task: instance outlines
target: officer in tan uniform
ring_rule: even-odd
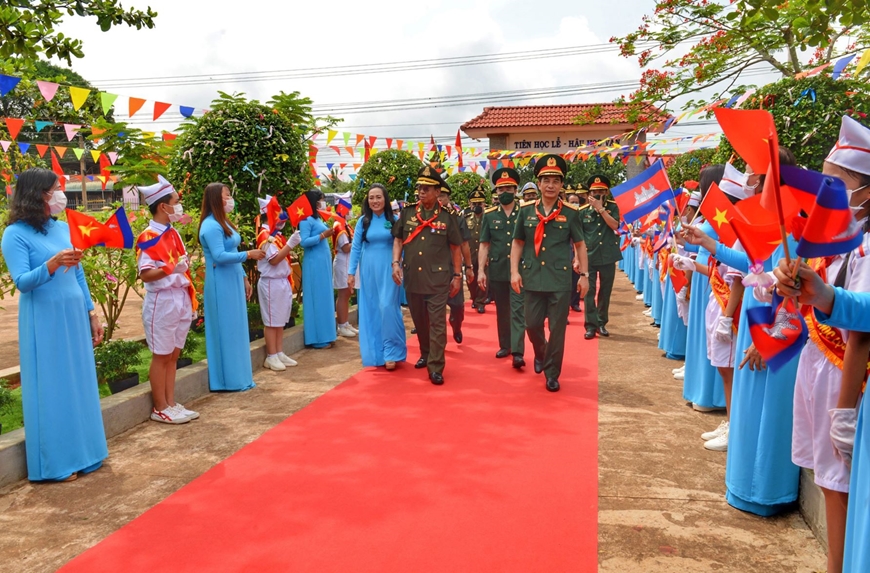
[[[462,240],[460,248],[461,257],[464,267],[466,281],[469,285],[476,282],[474,272],[470,244],[472,236],[464,216],[454,205],[451,200],[451,188],[443,178],[438,199],[442,208],[454,218],[458,226]],[[464,291],[461,287],[456,294],[450,296],[447,302],[449,309],[449,321],[455,342],[460,345],[463,341],[462,326],[465,314],[464,299]]]
[[[441,207],[438,198],[442,181],[437,172],[428,165],[419,170],[416,186],[419,202],[405,205],[392,229],[394,237],[392,271],[393,280],[401,286],[404,282],[410,311],[417,333],[421,356],[414,368],[428,368],[430,382],[437,385],[443,384],[444,352],[446,345],[446,323],[445,308],[448,298],[461,290],[461,262],[460,247],[462,240],[456,219]]]
[[[524,297],[526,329],[535,353],[535,373],[545,372],[546,389],[554,393],[560,389],[559,377],[561,373],[571,292],[576,289],[584,296],[589,287],[587,257],[582,224],[577,207],[560,201],[559,196],[567,169],[564,159],[556,155],[545,155],[536,161],[535,172],[542,197],[533,203],[523,203],[515,230],[511,253],[511,280],[513,291],[520,293],[524,288]],[[577,284],[572,284],[571,267],[581,276]],[[549,341],[545,334],[544,325],[546,320],[549,326]],[[522,259],[522,274],[519,272]]]
[[[487,199],[482,183],[468,195],[469,207],[464,215],[468,229],[470,233],[469,246],[472,261],[474,277],[479,277],[479,252],[480,238],[483,216]],[[485,314],[486,289],[480,288],[476,279],[468,283],[472,306],[479,314]]]

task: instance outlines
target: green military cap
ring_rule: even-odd
[[[478,186],[476,189],[469,193],[468,197],[469,203],[478,203],[476,202],[485,203],[486,201],[486,194],[482,188],[482,186]]]
[[[441,186],[445,184],[436,170],[430,166],[424,166],[418,172],[416,184],[419,185],[426,185]]]
[[[605,191],[609,190],[611,185],[609,178],[604,175],[593,175],[587,182],[587,186],[590,191]]]
[[[567,164],[561,156],[550,154],[541,157],[536,160],[534,170],[535,177],[538,178],[548,175],[557,175],[564,178],[567,171]]]
[[[520,178],[519,174],[514,168],[504,167],[494,171],[492,175],[492,183],[497,188],[503,186],[512,186],[517,187]]]

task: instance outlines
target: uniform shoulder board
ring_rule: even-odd
[[[412,208],[416,208],[417,203],[415,202],[406,202],[403,207],[403,209]]]
[[[581,208],[573,204],[565,202],[564,204],[563,202],[563,206],[573,210],[577,211]]]
[[[530,205],[534,205],[536,201],[534,200],[527,200],[529,201],[524,200],[520,202],[520,207],[525,207]]]
[[[490,213],[496,211],[500,207],[496,206],[492,206],[484,210],[484,213]]]
[[[588,204],[583,205],[579,207],[574,207],[581,211],[585,209],[592,207],[587,203]]]

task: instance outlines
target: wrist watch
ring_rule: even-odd
[[[588,278],[589,274],[588,272],[581,272],[577,274],[581,277]]]

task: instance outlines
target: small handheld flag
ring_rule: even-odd
[[[66,210],[70,231],[71,244],[78,249],[83,250],[93,246],[103,246],[109,248],[133,248],[134,238],[126,214],[123,207],[119,207],[117,211],[104,223],[99,222],[95,218],[71,209]]]
[[[717,184],[713,182],[707,192],[704,199],[700,205],[700,211],[713,227],[720,241],[727,246],[732,247],[737,238],[731,223],[737,214],[735,207],[721,190]]]
[[[651,212],[664,202],[674,196],[662,160],[658,160],[653,165],[637,176],[611,189],[612,194],[618,206],[623,219],[628,222],[634,221]]]
[[[162,269],[167,275],[172,274],[179,259],[185,252],[183,245],[177,231],[170,226],[160,234],[150,239],[144,239],[144,236],[140,236],[140,240],[136,245],[136,249],[146,253],[152,260],[164,263]]]
[[[746,314],[747,321],[753,343],[771,370],[775,372],[800,353],[808,337],[808,329],[798,309],[795,298],[788,298],[784,299],[774,292],[772,304],[747,309]]]
[[[335,210],[340,216],[346,219],[352,210],[352,206],[351,202],[343,198],[339,198],[338,202],[336,203]]]
[[[298,227],[300,221],[313,215],[313,210],[307,196],[303,194],[292,203],[287,209],[291,224],[294,227]]]
[[[861,244],[863,237],[862,230],[855,220],[849,206],[849,200],[843,180],[833,177],[826,177],[817,195],[815,204],[811,210],[796,250],[799,256],[809,258],[829,256],[850,252]]]

